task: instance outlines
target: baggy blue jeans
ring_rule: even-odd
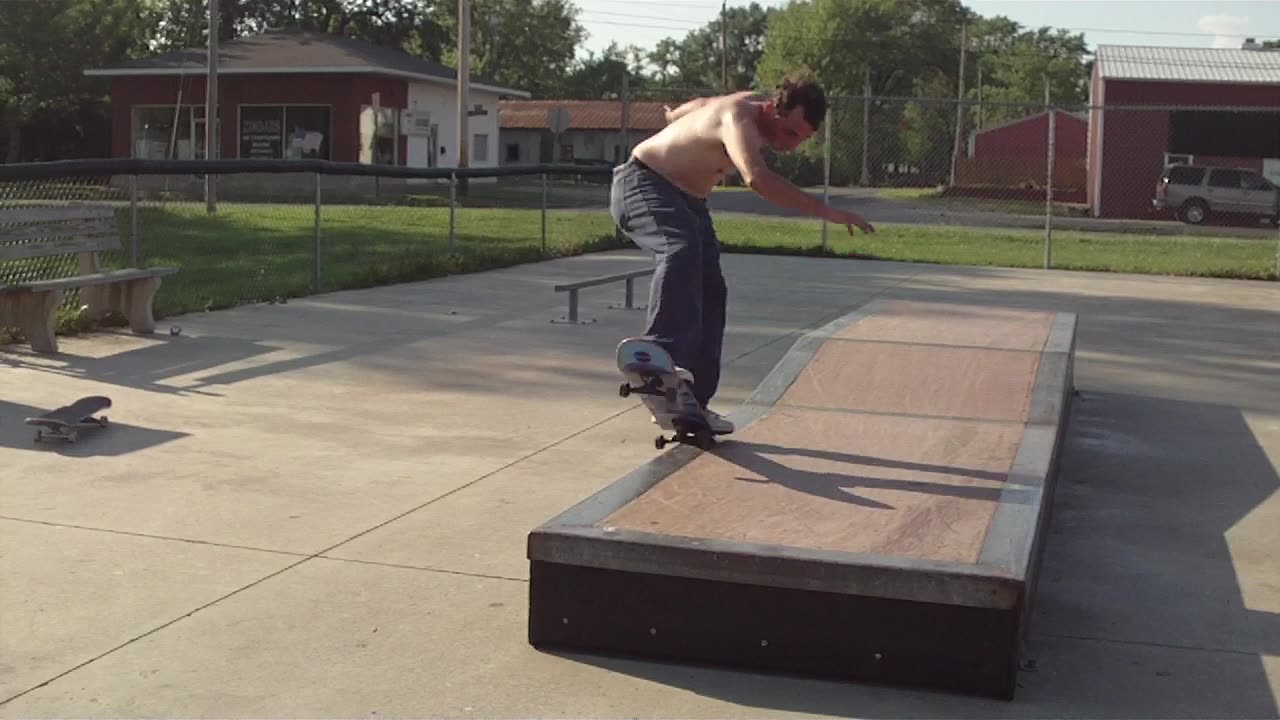
[[[609,208],[617,227],[640,247],[654,254],[655,258],[644,337],[666,349],[676,364],[694,374],[694,395],[704,409],[718,389],[721,371],[721,355],[726,318],[727,286],[721,269],[719,244],[705,200],[687,194],[634,158],[614,169]]]

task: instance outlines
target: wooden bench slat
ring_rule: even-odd
[[[54,240],[0,245],[0,260],[11,260],[70,254],[86,252],[113,251],[123,249],[118,235],[98,234],[92,235],[61,238]]]
[[[61,223],[46,223],[21,225],[6,227],[0,226],[0,244],[22,240],[99,233],[118,233],[118,227],[113,219],[105,220],[99,219],[73,221]]]
[[[0,293],[16,291],[37,291],[64,290],[70,288],[90,287],[146,277],[160,277],[177,273],[178,267],[155,267],[153,268],[135,268],[62,278],[19,283],[7,286],[0,286]]]
[[[98,219],[115,217],[115,209],[109,206],[93,205],[74,205],[72,206],[42,206],[7,208],[0,211],[0,225],[14,223],[59,222],[80,219]]]

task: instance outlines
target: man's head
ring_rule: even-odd
[[[774,95],[765,105],[760,122],[760,130],[772,149],[783,152],[793,150],[817,131],[821,126],[827,111],[827,101],[822,87],[809,74],[793,74],[784,78],[776,88]]]

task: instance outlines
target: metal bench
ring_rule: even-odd
[[[610,283],[625,280],[625,309],[633,309],[634,297],[634,279],[654,274],[654,268],[631,271],[570,283],[559,284],[554,286],[555,292],[568,292],[568,316],[561,322],[577,323],[579,305],[578,294],[581,289]]]
[[[79,288],[90,318],[96,320],[113,311],[122,313],[134,333],[147,334],[155,330],[152,305],[162,277],[178,272],[177,267],[131,268],[102,271],[99,253],[122,250],[115,212],[111,206],[69,205],[0,209],[0,326],[18,327],[36,352],[57,353],[58,347],[55,329],[56,313],[66,290]],[[66,272],[73,260],[76,265],[70,273]]]

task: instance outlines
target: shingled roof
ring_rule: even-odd
[[[243,37],[220,44],[218,54],[218,74],[374,74],[445,83],[457,86],[457,69],[415,57],[399,49],[380,46],[352,38],[319,32],[285,30]],[[85,76],[147,76],[203,73],[207,68],[208,48],[198,47],[172,51],[150,58],[136,60],[109,67],[85,70]],[[470,88],[529,98],[530,92],[506,87],[492,80],[471,74]]]
[[[617,101],[549,100],[506,100],[499,102],[499,128],[504,129],[548,129],[548,112],[555,107],[564,107],[570,113],[570,129],[583,130],[621,130],[622,103]],[[643,131],[657,131],[667,126],[662,102],[630,102],[628,129]]]

